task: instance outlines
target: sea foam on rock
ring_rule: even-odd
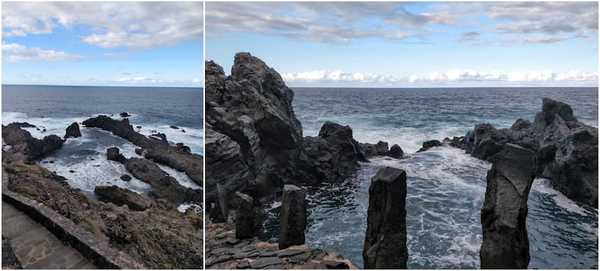
[[[481,159],[488,160],[503,149],[505,144],[512,143],[534,151],[537,157],[536,176],[550,179],[554,188],[560,191],[569,198],[581,204],[598,208],[598,129],[578,121],[569,105],[562,102],[544,98],[541,112],[537,113],[533,123],[520,119],[508,129],[497,129],[489,124],[479,124],[464,137],[464,148],[473,156]]]

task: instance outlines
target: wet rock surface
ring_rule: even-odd
[[[66,128],[66,132],[64,137],[65,139],[70,138],[77,138],[82,136],[80,131],[79,124],[76,122],[74,122]]]
[[[408,256],[406,225],[406,196],[407,192],[406,177],[406,172],[400,169],[388,167],[384,167],[378,171],[372,179],[369,189],[369,202],[367,222],[367,227],[363,249],[364,269],[370,269],[387,268],[406,269]]]
[[[128,119],[116,120],[104,115],[102,115],[88,119],[83,122],[83,126],[98,128],[111,132],[115,135],[121,137],[142,148],[142,152],[146,158],[158,163],[165,165],[186,173],[194,182],[201,186],[203,185],[203,157],[189,152],[189,148],[184,148],[183,145],[172,145],[164,138],[156,139],[152,137],[147,137],[142,134],[135,131]]]
[[[503,129],[497,129],[489,124],[479,124],[465,136],[463,141],[465,150],[475,157],[489,161],[494,155],[500,152],[505,144],[512,143],[534,151],[537,157],[537,165],[536,176],[550,179],[553,187],[578,203],[598,208],[598,132],[597,128],[586,125],[578,121],[569,105],[551,99],[543,98],[542,112],[538,112],[533,123],[519,118],[511,128]]]
[[[349,261],[334,253],[324,251],[317,249],[311,249],[303,245],[299,246],[292,246],[285,249],[279,249],[277,244],[262,242],[255,238],[241,240],[236,238],[234,226],[226,223],[207,223],[207,230],[206,244],[207,252],[206,268],[209,269],[356,269],[356,267]]]
[[[483,231],[483,240],[480,252],[481,268],[527,269],[529,261],[529,245],[526,222],[527,218],[527,200],[535,175],[535,152],[513,144],[505,144],[502,151],[492,157],[493,165],[487,176],[487,184],[484,204],[481,213],[481,219]]]

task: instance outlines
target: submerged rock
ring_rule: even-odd
[[[501,152],[494,156],[492,169],[487,173],[487,184],[484,204],[481,213],[481,219],[483,231],[483,240],[480,252],[481,268],[527,269],[529,261],[529,244],[526,225],[527,215],[527,205],[528,195],[535,176],[535,152],[513,144],[506,144]]]
[[[81,132],[80,131],[79,124],[76,122],[74,122],[66,128],[66,132],[64,137],[65,139],[70,138],[77,138],[82,136]]]
[[[406,171],[396,168],[386,167],[379,170],[372,180],[369,189],[369,202],[367,222],[367,227],[363,250],[364,269],[377,269],[381,268],[394,269],[406,269],[408,256],[406,225],[406,213],[405,204],[407,191],[406,180]]]
[[[126,182],[127,182],[131,181],[132,177],[126,174],[125,174],[121,176],[120,179]]]
[[[100,201],[106,202],[110,202],[118,206],[127,205],[131,210],[138,211],[144,211],[152,206],[152,201],[141,195],[119,187],[112,185],[114,186],[95,186],[94,192]]]
[[[305,243],[306,215],[306,204],[304,191],[295,185],[285,185],[283,191],[282,201],[280,215],[280,226],[279,245],[279,249],[284,249],[296,245],[301,245]]]

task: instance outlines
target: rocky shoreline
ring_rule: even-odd
[[[294,93],[287,87],[278,73],[259,59],[247,53],[237,53],[230,76],[226,76],[222,68],[214,62],[206,62],[206,171],[206,206],[210,225],[235,224],[240,219],[248,220],[248,214],[252,214],[253,225],[259,225],[265,203],[280,200],[287,185],[310,186],[339,182],[355,174],[360,162],[368,162],[371,156],[387,156],[401,160],[405,155],[401,147],[381,141],[375,144],[361,143],[354,139],[350,127],[331,122],[324,123],[316,137],[302,136],[302,125],[295,116],[292,104]],[[543,177],[551,179],[554,187],[578,203],[597,208],[597,129],[577,121],[568,105],[549,99],[544,99],[542,109],[533,123],[519,119],[510,129],[496,129],[488,124],[479,124],[465,136],[424,142],[420,152],[444,145],[462,149],[473,156],[493,163],[493,168],[488,174],[488,189],[482,214],[485,249],[482,248],[482,266],[526,267],[529,261],[528,242],[520,243],[522,250],[506,252],[500,248],[505,238],[527,239],[525,222],[527,211],[527,195],[534,177]],[[375,241],[365,240],[364,257],[382,260],[365,260],[368,266],[406,266],[406,248],[390,255],[377,253],[371,248]],[[507,179],[510,183],[525,182],[525,189],[518,189],[514,195],[521,200],[512,201],[504,196],[514,192],[503,184]],[[518,257],[522,260],[496,265],[489,258]],[[514,149],[531,153],[529,160],[513,159]],[[509,220],[519,221],[510,234],[501,230]],[[492,204],[496,194],[515,206]],[[521,167],[533,172],[531,176],[518,175]],[[517,212],[518,217],[508,216],[497,220],[496,215]],[[406,232],[400,233],[395,240],[406,240]],[[207,246],[208,252],[212,249],[220,250],[226,246]],[[386,214],[373,212],[375,221]],[[390,223],[386,218],[385,222],[372,222],[386,226]],[[240,194],[247,195],[248,201],[241,200]],[[210,226],[207,230],[208,236],[214,236]],[[499,228],[502,238],[492,236],[498,233]],[[257,238],[243,234],[244,238]],[[244,209],[245,216],[238,215]]]
[[[126,118],[119,121],[106,116],[99,116],[84,121],[84,129],[104,129],[124,138],[141,148],[138,153],[147,158],[126,158],[120,153],[118,148],[108,148],[106,159],[122,163],[131,175],[150,185],[151,191],[147,194],[140,194],[115,186],[96,186],[93,197],[70,186],[66,178],[48,170],[38,163],[43,158],[60,149],[65,141],[81,136],[79,124],[75,122],[67,127],[64,139],[54,135],[46,136],[42,140],[32,137],[30,133],[23,129],[23,124],[15,123],[3,126],[3,156],[2,163],[6,178],[5,186],[8,190],[40,203],[68,219],[95,237],[97,242],[103,243],[128,255],[138,263],[134,265],[150,268],[203,268],[203,223],[202,210],[189,209],[183,214],[176,209],[181,203],[194,203],[202,207],[202,190],[196,190],[181,186],[177,181],[159,168],[155,163],[159,163],[184,172],[198,184],[202,185],[202,156],[192,154],[188,148],[182,144],[171,145],[166,139],[158,140],[136,133]]]

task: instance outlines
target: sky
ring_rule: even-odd
[[[298,2],[276,3],[206,2],[206,58],[223,66],[226,71],[230,70],[235,52],[248,52],[262,59],[270,66],[276,69],[290,86],[373,87],[441,87],[550,86],[598,86],[598,4],[594,2],[417,2],[410,3],[376,2]]]
[[[197,2],[3,2],[2,10],[2,84],[86,85],[111,86],[168,86],[195,87],[202,86],[204,76],[202,63],[203,57],[203,2]]]

